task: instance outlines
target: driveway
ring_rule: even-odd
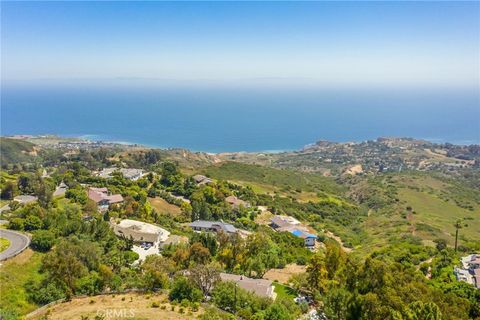
[[[12,231],[10,230],[0,229],[0,237],[8,239],[10,241],[10,245],[7,249],[0,253],[0,261],[2,261],[13,257],[20,253],[28,247],[30,243],[30,238],[27,236],[18,232]]]
[[[139,254],[139,259],[137,259],[134,263],[134,264],[138,264],[143,261],[144,261],[147,256],[152,255],[159,255],[159,250],[157,246],[153,246],[146,250],[137,245],[133,245],[132,250],[138,254]]]

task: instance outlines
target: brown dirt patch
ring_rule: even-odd
[[[271,281],[277,280],[279,283],[286,284],[288,283],[288,281],[292,275],[300,273],[304,273],[306,270],[306,266],[303,266],[295,264],[290,264],[285,266],[285,268],[281,269],[272,269],[267,272],[263,277],[264,279],[273,280]]]

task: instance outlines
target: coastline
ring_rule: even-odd
[[[132,141],[128,141],[109,137],[104,135],[92,134],[28,134],[2,135],[2,137],[28,140],[47,139],[66,142],[71,141],[78,141],[86,143],[124,146],[129,147],[134,147],[158,149],[164,150],[183,149],[193,152],[204,153],[211,155],[228,154],[254,153],[259,154],[263,153],[268,154],[277,154],[304,150],[315,145],[316,142],[310,143],[294,148],[276,149],[254,150],[221,150],[219,151],[205,150],[180,146],[173,146],[169,147],[160,145],[155,145]],[[433,138],[399,137],[378,137],[374,139],[351,141],[331,141],[319,139],[316,141],[325,141],[326,143],[343,144],[352,143],[357,144],[369,141],[375,141],[382,138],[395,139],[408,139],[416,141],[425,141],[425,142],[439,145],[448,144],[463,146],[480,145],[480,141],[470,140],[463,140],[450,142],[443,139]]]

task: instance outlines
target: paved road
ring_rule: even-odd
[[[7,249],[0,253],[0,261],[6,260],[15,256],[24,250],[28,247],[30,243],[30,239],[26,235],[10,230],[0,229],[0,237],[8,239],[10,241],[10,245]]]

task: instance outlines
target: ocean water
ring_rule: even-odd
[[[395,136],[421,138],[436,142],[448,142],[460,144],[480,144],[480,100],[478,90],[329,90],[289,88],[248,88],[168,86],[144,86],[48,85],[3,85],[1,97],[1,135],[26,134],[56,134],[66,136],[82,136],[97,140],[126,142],[158,147],[182,147],[197,151],[217,152],[236,151],[265,151],[296,150],[318,140],[343,141],[362,141],[383,136]]]

